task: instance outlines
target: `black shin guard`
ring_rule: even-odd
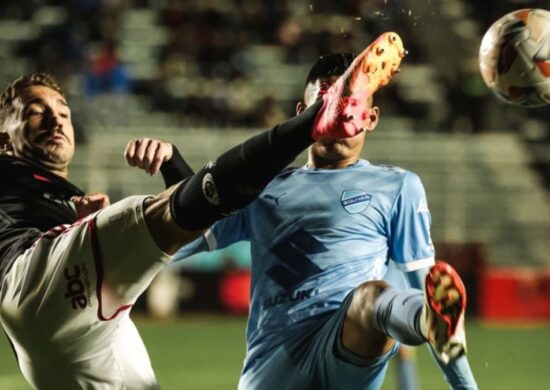
[[[323,104],[320,100],[303,113],[283,123],[268,131],[255,136],[236,146],[209,163],[187,181],[180,185],[172,195],[170,201],[171,214],[175,221],[185,230],[196,230],[206,228],[216,221],[245,206],[253,200],[277,174],[296,158],[300,153],[312,143],[311,130],[317,113]]]

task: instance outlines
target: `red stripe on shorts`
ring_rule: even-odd
[[[101,287],[103,282],[104,276],[103,262],[102,259],[99,242],[96,229],[96,220],[97,219],[93,218],[88,221],[88,230],[90,234],[92,247],[92,251],[95,265],[96,269],[96,293],[98,301],[98,318],[102,321],[108,321],[113,319],[117,317],[119,313],[132,307],[132,304],[124,305],[118,308],[114,314],[109,317],[105,317],[102,312],[102,304]]]

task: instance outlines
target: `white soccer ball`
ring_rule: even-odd
[[[488,87],[498,96],[507,102],[516,105],[528,107],[542,106],[550,103],[550,12],[542,9],[522,9],[508,14],[499,19],[488,29],[482,40],[479,55],[480,70],[483,78]]]

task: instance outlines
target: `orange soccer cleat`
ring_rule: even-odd
[[[466,291],[463,283],[457,272],[448,264],[444,262],[437,262],[430,270],[426,277],[424,291],[425,301],[421,316],[421,329],[424,336],[432,346],[435,353],[443,363],[447,364],[466,353],[466,341],[464,323],[466,304]]]
[[[356,58],[348,68],[340,77],[327,91],[323,98],[324,104],[317,115],[312,132],[312,138],[316,140],[322,138],[343,138],[352,137],[364,130],[369,114],[370,105],[369,101],[375,92],[389,82],[394,74],[399,73],[399,66],[403,57],[407,54],[399,35],[393,32],[388,32],[381,35]]]

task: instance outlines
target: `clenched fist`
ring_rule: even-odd
[[[163,162],[169,160],[173,154],[173,149],[170,143],[148,138],[130,140],[124,152],[125,158],[130,166],[136,166],[139,168],[144,170],[151,175],[154,175],[158,173]]]

